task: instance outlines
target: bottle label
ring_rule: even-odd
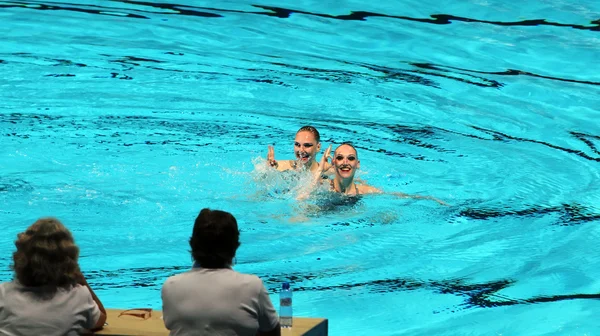
[[[291,317],[280,317],[280,324],[281,328],[291,328],[293,324],[293,318]]]
[[[281,298],[280,301],[280,305],[283,306],[291,306],[292,304],[292,298]]]

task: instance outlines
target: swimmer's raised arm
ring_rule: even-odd
[[[278,161],[275,158],[274,148],[271,144],[268,147],[267,162],[266,160],[267,165],[278,170],[279,171],[283,171],[291,169],[293,169],[292,165],[290,160],[286,160]]]
[[[268,148],[267,160],[267,164],[272,167],[276,168],[278,167],[278,163],[275,159],[274,148],[272,145],[269,145]]]
[[[319,165],[317,171],[320,172],[320,177],[323,178],[333,178],[335,175],[333,171],[333,165],[329,163],[329,159],[331,158],[331,152],[332,146],[330,143],[330,145],[323,154],[320,161],[319,160]]]
[[[325,151],[323,155],[320,160],[318,168],[314,175],[314,177],[316,177],[320,180],[322,180],[322,175],[332,167],[332,165],[330,165],[328,161],[331,156],[331,152],[332,146],[330,143],[330,145]]]

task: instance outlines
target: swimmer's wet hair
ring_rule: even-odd
[[[358,158],[358,152],[355,146],[350,142],[344,142],[339,145],[339,147],[338,145],[334,151],[334,155],[336,153],[339,148],[343,146],[348,146],[355,150],[357,160]]]
[[[320,134],[316,128],[312,126],[307,125],[300,128],[297,132],[298,133],[304,131],[306,131],[312,133],[315,137],[317,143],[321,142],[320,141]]]
[[[200,212],[195,221],[192,235],[189,242],[193,259],[204,268],[225,268],[231,266],[233,259],[240,244],[239,239],[239,232],[236,219],[233,215],[225,211],[215,210],[204,208]]]

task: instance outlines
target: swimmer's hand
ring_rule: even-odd
[[[318,170],[320,175],[329,168],[329,164],[328,161],[331,156],[331,153],[332,145],[329,145],[329,146],[325,151],[320,161]]]
[[[267,163],[269,166],[274,168],[277,169],[279,164],[278,163],[275,159],[274,148],[272,145],[269,145],[268,148]]]

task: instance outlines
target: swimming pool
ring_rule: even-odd
[[[195,216],[203,206],[230,211],[238,218],[242,232],[236,270],[260,275],[273,295],[283,280],[291,280],[295,293],[295,314],[330,318],[331,335],[588,335],[600,332],[595,322],[600,288],[596,243],[600,237],[600,193],[598,185],[600,158],[600,83],[598,2],[540,0],[523,6],[499,1],[404,1],[402,5],[372,2],[262,1],[180,1],[80,1],[75,2],[0,1],[1,136],[0,151],[0,223],[4,238],[0,242],[0,281],[11,279],[10,262],[15,235],[41,216],[56,215],[73,231],[82,251],[81,265],[106,307],[125,308],[145,305],[160,309],[160,288],[165,278],[190,268],[187,242]],[[290,196],[273,193],[273,183],[257,184],[255,167],[266,154],[268,144],[275,144],[277,158],[291,158],[294,132],[305,123],[318,127],[325,145],[353,140],[361,158],[361,177],[384,190],[437,196],[452,205],[447,207],[384,196],[363,198],[358,204],[309,216],[309,221],[292,221],[301,211]]]

